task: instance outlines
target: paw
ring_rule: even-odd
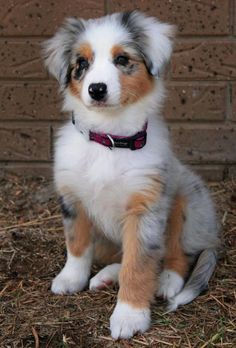
[[[120,264],[113,264],[106,267],[99,272],[90,280],[89,289],[92,290],[100,290],[106,288],[115,284],[116,283],[118,283],[118,279],[120,268]]]
[[[82,290],[86,287],[87,283],[87,278],[85,279],[80,279],[80,277],[77,273],[73,275],[74,274],[66,274],[66,273],[62,271],[55,277],[52,283],[51,290],[54,294],[71,294]]]
[[[52,283],[51,290],[54,294],[70,294],[79,291],[83,290],[86,286],[89,278],[92,259],[92,246],[89,246],[88,248],[81,257],[73,256],[67,249],[67,259],[66,263],[64,267],[61,271],[54,279]]]
[[[184,283],[184,280],[177,272],[169,270],[165,270],[161,273],[160,277],[159,282],[158,296],[162,296],[167,299],[169,299],[173,297],[180,292],[183,287]]]
[[[89,285],[89,290],[91,290],[93,291],[105,289],[114,285],[113,281],[112,279],[99,277],[98,275],[97,275],[92,278],[91,279]]]
[[[123,303],[118,301],[118,302],[110,319],[110,329],[112,338],[117,339],[121,338],[126,339],[133,337],[135,333],[139,332],[143,333],[149,328],[150,324],[150,308],[137,309],[126,303]]]

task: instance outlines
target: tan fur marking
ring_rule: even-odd
[[[121,45],[114,45],[111,50],[111,54],[113,58],[114,58],[119,55],[125,55],[129,58],[131,62],[142,62],[142,59],[136,55],[135,56],[134,52],[126,52],[130,50],[126,47]]]
[[[74,65],[71,74],[72,77],[70,82],[69,87],[71,94],[77,97],[78,98],[80,98],[81,91],[82,85],[82,81],[78,81],[78,80],[73,78],[74,71],[76,67],[76,65]],[[80,56],[86,58],[89,62],[92,60],[93,56],[93,52],[91,47],[89,43],[84,43],[79,47],[78,51],[77,51]]]
[[[121,72],[120,76],[121,90],[121,104],[124,105],[130,104],[135,102],[146,95],[153,89],[154,85],[154,78],[149,74],[143,61],[139,58],[132,55],[128,54],[130,62],[130,64],[135,64],[135,71],[130,74],[126,74]],[[125,48],[119,45],[114,45],[111,51],[113,57],[117,56],[125,53]]]
[[[70,82],[69,87],[71,94],[72,94],[78,98],[80,98],[81,91],[82,85],[81,87],[81,82],[77,80],[75,80],[72,78]]]
[[[88,61],[91,61],[93,57],[93,52],[91,47],[89,43],[84,43],[79,47],[78,52],[80,56],[88,59]]]
[[[89,245],[91,241],[90,231],[91,227],[91,223],[81,205],[80,205],[78,210],[79,212],[78,216],[73,223],[71,227],[67,228],[70,229],[65,231],[66,235],[66,238],[67,246],[69,250],[73,255],[78,257],[82,255]]]
[[[123,229],[123,255],[122,264],[119,281],[120,283],[120,288],[118,296],[120,300],[131,304],[132,306],[140,308],[148,307],[153,298],[156,284],[156,277],[158,266],[157,257],[159,256],[155,252],[151,255],[146,255],[144,249],[140,243],[138,236],[139,223],[141,215],[145,213],[150,206],[160,198],[160,194],[162,190],[162,185],[159,177],[154,179],[148,189],[142,191],[142,192],[133,194],[127,206],[127,213],[124,220]]]
[[[142,62],[136,62],[137,68],[133,73],[129,75],[127,74],[121,74],[120,76],[121,90],[121,105],[125,105],[133,103],[137,101],[149,93],[150,93],[154,86],[154,80],[152,76],[148,73],[144,63]]]
[[[186,256],[184,253],[183,248],[181,242],[181,237],[183,230],[184,218],[185,220],[184,214],[186,206],[186,202],[183,196],[178,195],[174,200],[170,214],[167,231],[166,253],[164,263],[164,268],[172,270],[178,273],[183,277],[185,277],[188,271],[188,261]]]
[[[119,300],[130,303],[133,306],[139,308],[149,307],[151,301],[152,301],[155,290],[157,266],[157,262],[156,257],[144,255],[142,248],[138,239],[138,231],[139,217],[135,215],[130,215],[125,221],[123,233],[123,256],[122,265],[119,278],[120,288],[118,295]]]
[[[115,57],[119,55],[124,53],[124,48],[120,45],[114,45],[111,50],[112,57]]]
[[[158,201],[163,190],[163,184],[160,177],[158,176],[151,176],[153,177],[149,177],[151,181],[147,188],[142,191],[143,192],[134,193],[131,197],[128,203],[127,208],[127,214],[129,215],[133,214],[138,215],[142,215],[148,208],[148,207],[156,201]]]
[[[133,194],[131,199],[129,203],[127,208],[128,210],[128,214],[141,215],[146,211],[151,204],[155,202],[156,196],[153,192],[148,190],[144,190],[143,193],[137,193]]]

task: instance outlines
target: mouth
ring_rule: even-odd
[[[89,108],[102,109],[116,108],[119,105],[114,104],[110,104],[104,100],[105,101],[92,101],[90,105],[89,104]]]
[[[92,101],[91,105],[94,107],[107,107],[107,105],[108,105],[106,101],[105,100],[103,101]]]

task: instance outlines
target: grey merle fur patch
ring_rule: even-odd
[[[151,60],[148,55],[148,43],[147,45],[148,38],[143,29],[138,23],[139,16],[137,12],[136,11],[132,11],[128,12],[125,12],[120,14],[120,20],[122,25],[128,30],[131,35],[133,41],[125,43],[128,47],[133,47],[141,58],[143,59],[147,69],[150,74],[153,75],[152,72],[153,64]]]
[[[46,41],[43,45],[43,54],[45,59],[45,63],[49,70],[51,74],[55,76],[60,83],[63,88],[70,78],[70,74],[71,70],[70,65],[72,57],[72,50],[74,43],[78,40],[79,36],[85,29],[85,21],[80,19],[72,18],[68,18],[65,22],[62,28],[61,27],[54,37]]]
[[[63,196],[60,196],[59,198],[59,202],[64,219],[74,219],[77,215],[77,213],[73,204],[68,204],[70,203],[65,202],[65,200]]]

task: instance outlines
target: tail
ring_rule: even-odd
[[[204,290],[208,287],[208,282],[211,277],[216,266],[217,260],[217,251],[214,249],[206,249],[201,253],[191,274],[185,285],[179,294],[169,300],[168,308],[168,312],[177,310],[178,306],[186,304],[192,301]]]

